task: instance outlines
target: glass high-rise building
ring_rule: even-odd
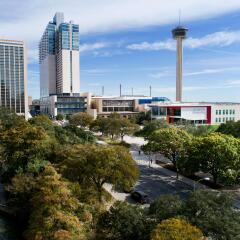
[[[45,97],[51,95],[59,94],[70,95],[75,95],[80,93],[80,86],[79,55],[79,26],[70,22],[65,24],[63,13],[56,13],[52,21],[48,23],[40,42],[39,47],[40,77],[40,93],[41,97]]]
[[[24,42],[12,40],[0,39],[0,106],[7,108],[15,112],[20,115],[24,115],[26,119],[28,116],[28,105],[27,82],[27,67],[26,48]]]
[[[84,97],[80,97],[80,70],[79,37],[79,26],[71,22],[68,23],[64,22],[64,17],[63,13],[56,13],[52,21],[49,22],[42,36],[39,46],[40,79],[41,112],[46,113],[54,117],[60,113],[65,115],[85,111],[86,109],[86,100]]]

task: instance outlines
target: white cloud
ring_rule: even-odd
[[[193,48],[197,48],[205,46],[226,46],[231,45],[231,44],[240,42],[240,31],[222,31],[220,32],[216,32],[212,34],[207,35],[201,38],[190,38],[185,41],[185,43],[186,47]]]
[[[227,87],[228,86],[237,87],[239,86],[240,88],[240,80],[230,80],[226,82]]]
[[[200,38],[190,38],[186,39],[184,43],[184,47],[193,49],[208,46],[219,46],[221,47],[230,45],[234,43],[239,43],[240,41],[240,31],[222,31],[220,32],[216,32],[205,36]],[[155,50],[155,51],[164,49],[169,50],[175,50],[176,48],[176,44],[174,40],[172,39],[167,39],[169,40],[150,43],[148,42],[144,42],[137,44],[132,44],[127,46],[128,49],[135,50]]]
[[[228,68],[220,68],[208,69],[204,69],[199,71],[189,72],[184,73],[185,76],[193,76],[202,75],[211,74],[220,73],[232,71],[240,71],[240,67],[230,67]]]
[[[143,42],[139,44],[132,44],[127,46],[128,49],[135,50],[159,50],[163,49],[170,50],[175,50],[175,42],[172,40],[168,40],[164,42],[155,42],[153,43]]]
[[[97,43],[87,44],[81,44],[80,47],[80,51],[81,53],[86,52],[98,50],[103,48],[107,48],[105,47],[109,46],[109,43],[103,42],[95,42]]]
[[[213,89],[211,90],[218,89],[224,89],[231,88],[240,87],[240,80],[239,82],[239,86],[229,86],[225,85],[217,86],[216,85],[212,86],[187,86],[183,87],[183,91],[185,92],[189,92],[198,91],[208,90]],[[159,87],[157,88],[153,88],[153,91],[159,93],[175,93],[176,89],[175,87]]]
[[[164,0],[113,0],[74,0],[70,1],[62,0],[51,0],[47,1],[35,0],[25,0],[19,6],[19,0],[11,0],[11,5],[8,0],[1,0],[0,6],[2,14],[0,17],[0,27],[2,35],[20,39],[38,42],[47,24],[52,18],[56,11],[64,11],[67,21],[72,19],[79,24],[81,34],[114,31],[151,26],[169,24],[177,22],[179,8],[182,11],[183,21],[188,21],[212,17],[239,10],[240,8],[240,1],[236,0],[183,0],[172,0],[167,2]]]

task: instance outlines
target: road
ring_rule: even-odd
[[[181,176],[180,175],[180,179],[176,179],[176,173],[168,170],[154,163],[149,168],[149,157],[142,153],[139,155],[138,151],[140,146],[145,143],[142,138],[128,137],[128,136],[123,139],[127,142],[131,144],[131,148],[130,151],[134,160],[136,161],[139,167],[140,171],[140,175],[139,179],[133,189],[144,191],[148,195],[151,201],[153,201],[162,195],[169,194],[178,194],[182,199],[186,198],[189,192],[193,190],[193,186],[192,181]],[[105,186],[106,190],[110,191],[114,198],[121,201],[125,201],[132,202],[131,197],[130,199],[129,194],[116,192],[110,190],[111,186],[107,184]],[[198,186],[202,188],[202,185]]]
[[[149,168],[149,162],[148,158],[144,155],[138,156],[138,151],[131,151],[132,154],[140,169],[140,177],[138,181],[135,186],[135,189],[140,190],[148,194],[149,198],[153,200],[157,199],[159,196],[167,194],[174,194],[178,195],[182,198],[186,198],[189,192],[193,190],[192,186],[185,183],[177,179],[175,173],[169,171],[160,167],[159,165],[153,164]]]

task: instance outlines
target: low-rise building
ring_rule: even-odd
[[[176,102],[177,103],[160,103],[148,104],[151,109],[152,119],[165,119],[169,123],[182,123],[199,124],[218,125],[222,123],[226,123],[228,121],[236,121],[240,120],[240,103],[222,102],[180,102],[182,103]]]
[[[85,112],[87,109],[87,98],[79,95],[78,96],[62,95],[52,95],[54,96],[45,97],[41,99],[41,104],[40,106],[41,112],[47,114],[53,118],[55,118],[58,114],[69,115],[79,112]]]
[[[101,96],[100,96],[91,97],[90,106],[91,109],[96,109],[97,113],[97,116],[108,117],[111,113],[116,112],[120,114],[121,116],[125,117],[129,117],[137,114],[140,112],[144,112],[148,110],[149,110],[148,104],[150,104],[156,102],[162,102],[171,101],[168,99],[163,97],[159,97],[151,98],[153,97],[135,96],[111,97]]]

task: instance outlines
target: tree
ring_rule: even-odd
[[[4,161],[2,167],[4,170],[4,177],[6,181],[9,181],[12,176],[20,169],[25,170],[29,163],[33,162],[37,159],[48,159],[52,152],[53,143],[52,140],[41,127],[36,127],[32,126],[26,122],[26,123],[5,130],[0,132],[0,139],[1,145],[3,149]]]
[[[186,142],[185,147],[185,154],[182,154],[178,159],[178,167],[181,173],[188,176],[193,176],[196,172],[200,171],[201,164],[201,160],[199,158],[198,151],[201,151],[200,145],[201,147],[201,142],[199,137],[193,137],[192,136],[191,141]]]
[[[143,123],[144,125],[143,129],[142,129],[136,133],[137,136],[141,136],[145,138],[146,139],[147,139],[157,130],[167,128],[169,127],[169,124],[165,121],[167,120],[154,120],[150,122],[147,121]]]
[[[140,125],[144,124],[145,123],[146,125],[146,122],[150,122],[151,120],[151,111],[147,111],[149,112],[141,112],[137,114],[135,118],[135,122]]]
[[[67,239],[71,240],[78,239],[84,239],[84,232],[83,225],[75,214],[75,212],[78,208],[80,204],[77,199],[72,196],[67,184],[67,183],[61,180],[59,175],[53,167],[49,165],[45,169],[41,176],[39,176],[37,184],[38,189],[36,193],[31,200],[32,204],[32,210],[29,222],[29,226],[25,234],[26,239],[32,240],[33,239],[49,239],[63,240]]]
[[[64,176],[70,179],[70,180],[77,181],[81,184],[87,186],[92,185],[95,189],[98,194],[99,200],[101,203],[102,199],[103,187],[104,183],[109,183],[113,185],[113,187],[120,187],[124,188],[126,186],[133,185],[138,177],[138,169],[136,164],[132,158],[129,152],[126,148],[118,146],[107,146],[85,145],[76,145],[69,153],[69,155],[65,161],[63,161],[61,165]]]
[[[215,131],[216,130],[216,126],[204,125],[197,126],[193,125],[186,125],[182,128],[190,134],[196,137],[201,136],[206,136],[211,133]]]
[[[146,144],[153,150],[151,151],[156,152],[162,154],[170,160],[174,165],[178,171],[177,160],[180,156],[185,154],[185,147],[187,144],[191,139],[190,135],[189,135],[183,130],[176,128],[164,128],[166,129],[161,129],[155,132],[149,137],[149,142]]]
[[[200,169],[204,172],[212,173],[213,178],[214,182],[216,185],[219,179],[220,179],[226,182],[232,183],[238,181],[239,173],[239,168],[240,160],[239,156],[240,145],[240,141],[231,136],[229,136],[217,133],[214,133],[199,139],[200,143],[198,146],[197,155],[196,155],[201,165]]]
[[[191,225],[187,222],[186,221],[181,219],[172,218],[170,219],[164,220],[159,224],[157,226],[151,235],[151,240],[201,240],[203,239],[203,235],[201,231],[201,230],[196,227]]]
[[[233,199],[231,195],[212,191],[202,190],[192,192],[187,200],[183,209],[183,213],[185,217],[190,222],[198,227],[203,231],[206,236],[210,236],[214,240],[234,240],[239,239],[240,227],[240,213],[233,208]]]
[[[63,114],[59,114],[56,116],[56,120],[60,121],[64,120],[64,115]]]
[[[94,121],[93,121],[90,127],[90,129],[97,132],[98,131],[102,133],[102,135],[103,135],[107,134],[108,130],[108,119],[103,117],[99,117]]]
[[[240,138],[240,121],[235,122],[233,121],[229,121],[225,123],[220,125],[218,129],[217,128],[217,132],[219,132],[223,134],[231,135],[237,138]]]
[[[103,239],[120,240],[124,239],[127,240],[137,240],[141,239],[144,240],[148,240],[150,233],[151,229],[151,225],[146,216],[144,210],[137,206],[134,206],[124,202],[116,202],[108,211],[101,215],[98,224],[98,231],[99,239]]]
[[[131,123],[128,119],[124,118],[123,118],[121,119],[120,120],[120,130],[119,128],[120,132],[121,140],[122,142],[125,135],[129,135],[135,132],[136,130],[137,132],[138,126],[139,125]]]
[[[76,125],[84,128],[87,127],[89,127],[93,121],[93,117],[87,113],[83,112],[78,112],[80,113],[73,114],[70,118],[69,120],[70,124]]]
[[[164,195],[160,197],[152,203],[151,204],[149,210],[149,214],[154,218],[156,222],[160,222],[163,220],[181,215],[183,210],[183,203],[179,196],[175,195]]]

